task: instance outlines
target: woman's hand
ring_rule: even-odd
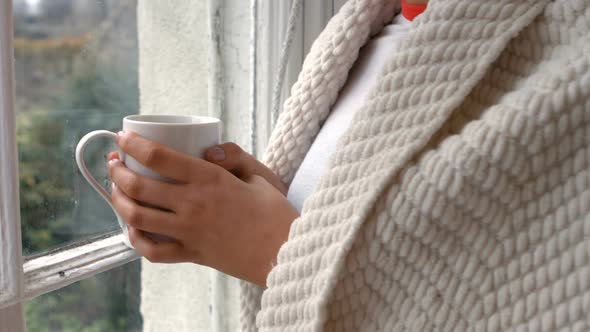
[[[235,154],[226,152],[226,157],[220,164],[240,173],[238,178],[224,168],[212,163],[180,153],[128,131],[119,135],[117,141],[123,151],[156,172],[180,183],[171,184],[141,176],[127,168],[114,154],[109,161],[109,174],[113,181],[112,199],[114,207],[129,226],[129,238],[137,251],[151,261],[164,263],[189,262],[210,266],[233,276],[265,286],[267,276],[276,260],[278,249],[287,239],[291,223],[300,214],[287,200],[284,195],[259,174],[262,169],[253,167],[254,163],[245,156],[240,156],[251,166],[245,166],[231,158]],[[176,240],[158,243],[146,236],[145,232],[163,234]]]

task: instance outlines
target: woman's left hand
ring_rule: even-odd
[[[218,165],[183,154],[151,141],[131,132],[119,134],[117,141],[122,150],[144,165],[165,177],[176,180],[178,184],[166,183],[142,176],[130,170],[118,158],[108,161],[109,174],[113,181],[112,198],[114,207],[128,225],[130,241],[138,252],[151,261],[164,263],[191,262],[209,266],[236,277],[264,286],[268,274],[276,260],[277,251],[287,239],[291,223],[299,214],[282,193],[257,174],[250,177],[245,182]],[[144,232],[163,234],[176,241],[157,242],[146,236]],[[160,207],[153,208],[145,205]]]

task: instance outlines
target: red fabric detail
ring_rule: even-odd
[[[427,5],[418,5],[408,4],[406,0],[401,0],[402,10],[402,15],[407,19],[412,22],[414,19],[425,11],[427,7]]]

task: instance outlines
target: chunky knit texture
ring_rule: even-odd
[[[301,217],[293,223],[288,240],[282,247],[265,290],[243,283],[243,330],[248,331],[334,330],[339,331],[467,331],[523,331],[590,330],[590,0],[431,0],[427,11],[415,21],[416,27],[402,49],[390,62],[332,158],[329,170],[306,202]],[[289,184],[337,96],[359,51],[369,36],[393,16],[390,0],[350,0],[315,43],[270,141],[265,162]]]

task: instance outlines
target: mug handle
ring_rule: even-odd
[[[106,130],[98,130],[86,134],[79,142],[76,148],[75,156],[78,167],[83,176],[89,183],[101,196],[109,205],[115,213],[119,224],[123,232],[124,238],[124,242],[128,247],[133,248],[129,240],[127,226],[126,224],[116,211],[112,203],[111,196],[100,184],[89,171],[84,160],[84,153],[87,146],[91,141],[97,138],[108,138],[116,142],[116,134]],[[125,157],[121,154],[121,158]]]

